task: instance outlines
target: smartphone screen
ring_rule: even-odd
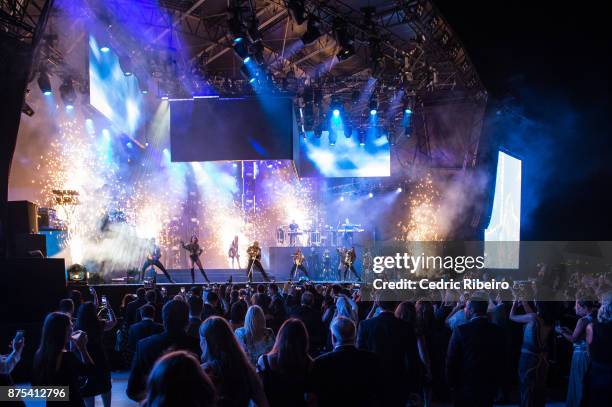
[[[103,295],[101,298],[102,305],[106,306],[107,304],[107,300],[106,296]]]
[[[184,295],[185,291],[185,287],[181,287],[181,293],[183,293]]]

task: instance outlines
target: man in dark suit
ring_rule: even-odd
[[[493,405],[500,381],[499,371],[503,371],[504,359],[502,353],[505,348],[505,339],[502,329],[488,320],[487,313],[488,302],[486,296],[476,293],[466,304],[465,314],[469,322],[459,326],[454,330],[448,347],[446,367],[448,384],[453,388],[455,407],[484,407]]]
[[[310,345],[310,352],[311,356],[317,356],[324,342],[323,333],[324,329],[321,312],[314,308],[314,297],[312,293],[306,290],[301,297],[301,305],[293,312],[291,316],[301,320],[305,325],[309,335]]]
[[[333,320],[330,327],[333,351],[322,355],[315,359],[311,373],[308,388],[308,401],[315,401],[319,407],[335,407],[344,405],[356,407],[382,405],[382,387],[379,381],[382,367],[378,358],[374,353],[355,348],[355,324],[351,319],[341,316]]]
[[[377,354],[384,369],[380,372],[382,377],[384,392],[384,398],[381,405],[388,406],[404,406],[412,393],[418,392],[417,383],[417,373],[419,369],[416,337],[412,325],[394,316],[395,302],[377,300],[376,304],[381,310],[380,314],[373,318],[362,321],[359,327],[357,345],[359,349],[367,350]]]
[[[162,315],[164,324],[164,332],[144,339],[138,343],[132,364],[126,392],[127,396],[132,400],[140,402],[146,397],[146,383],[148,375],[154,364],[159,357],[167,352],[175,350],[184,350],[192,352],[199,358],[201,351],[199,345],[199,341],[194,338],[187,335],[185,331],[188,323],[188,305],[183,300],[171,300],[165,304],[162,311]]]
[[[216,292],[212,291],[207,291],[205,294],[205,302],[203,308],[201,320],[204,321],[211,316],[218,316],[225,317],[223,310],[220,304],[219,296]]]
[[[128,350],[131,356],[136,350],[137,345],[140,340],[159,333],[163,332],[164,329],[162,324],[157,323],[154,321],[155,309],[151,304],[144,304],[139,310],[141,317],[141,321],[133,324],[130,326],[128,336]]]
[[[136,293],[137,299],[129,303],[126,308],[125,318],[125,322],[127,326],[129,326],[136,322],[137,322],[138,310],[140,307],[146,304],[146,300],[145,298],[146,294],[146,290],[142,287],[137,289]]]
[[[287,312],[285,306],[285,301],[283,297],[279,291],[279,287],[274,283],[269,284],[269,293],[271,300],[270,305],[268,309],[269,315],[268,326],[277,334],[283,322],[287,319]]]
[[[191,296],[188,301],[189,311],[189,320],[187,328],[187,334],[199,340],[199,329],[202,322],[203,301],[201,297]]]

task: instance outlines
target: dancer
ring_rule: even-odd
[[[293,265],[290,272],[289,280],[292,281],[295,274],[298,269],[302,271],[308,280],[309,279],[310,279],[309,275],[306,268],[305,269],[304,263],[305,257],[299,248],[297,248],[296,252],[292,255],[293,259]]]
[[[338,249],[340,254],[341,262],[340,270],[343,270],[343,280],[347,280],[349,270],[354,274],[358,281],[362,281],[360,277],[357,273],[354,266],[354,262],[356,259],[356,255],[355,248],[351,246],[351,249],[342,248]]]
[[[195,283],[195,277],[194,273],[195,265],[197,265],[200,271],[207,283],[211,283],[207,276],[204,270],[201,262],[200,257],[203,251],[200,247],[198,243],[198,239],[195,235],[191,237],[189,244],[185,244],[182,240],[181,243],[182,247],[189,252],[189,256],[191,265],[190,271],[191,275],[192,284]]]
[[[241,269],[240,262],[239,248],[238,241],[238,236],[236,235],[232,241],[230,247],[228,251],[228,256],[231,260],[232,265],[232,269],[234,269],[234,263],[236,260],[238,268],[239,269]]]
[[[247,269],[247,277],[250,284],[252,281],[253,273],[255,266],[259,270],[263,277],[266,282],[270,281],[270,280],[263,267],[261,263],[261,249],[258,241],[254,241],[252,245],[247,248],[247,253],[249,257]]]
[[[155,238],[151,238],[149,242],[148,254],[146,259],[141,269],[141,281],[144,281],[144,274],[147,268],[155,266],[161,270],[164,274],[170,283],[174,283],[174,280],[171,278],[163,264],[159,261],[162,256],[160,247],[155,243]]]
[[[325,249],[323,253],[323,261],[322,259],[323,267],[323,276],[327,279],[333,280],[332,265],[332,260],[331,255],[329,249]]]

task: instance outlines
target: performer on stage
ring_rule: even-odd
[[[234,269],[234,263],[236,260],[237,264],[239,270],[241,268],[240,263],[239,247],[238,242],[238,236],[236,235],[232,241],[230,247],[228,251],[228,256],[231,260],[232,265],[232,269]]]
[[[141,269],[141,281],[144,281],[144,274],[147,268],[155,266],[159,268],[164,274],[170,283],[174,283],[164,266],[159,259],[162,257],[160,247],[155,243],[155,238],[151,238],[149,244],[147,259],[145,261]]]
[[[289,246],[291,247],[295,247],[298,233],[299,225],[294,221],[296,220],[292,220],[291,224],[288,225],[289,242]]]
[[[304,263],[305,257],[299,248],[297,248],[296,252],[292,255],[293,259],[293,265],[290,272],[289,280],[292,281],[294,276],[296,273],[297,269],[301,270],[308,279],[310,279],[309,275],[306,268],[305,269]]]
[[[182,247],[189,252],[189,256],[191,265],[190,271],[191,275],[192,284],[195,283],[195,277],[194,273],[195,265],[197,265],[200,271],[207,283],[211,283],[207,276],[204,270],[201,262],[200,257],[203,251],[200,247],[198,243],[198,239],[196,236],[192,236],[189,244],[185,244],[182,240],[181,243]]]
[[[354,262],[356,259],[356,255],[355,248],[351,246],[351,249],[342,248],[338,249],[339,255],[340,253],[341,263],[340,270],[343,270],[343,280],[347,280],[349,269],[360,282],[361,278],[357,273],[354,266]]]
[[[323,267],[323,276],[326,278],[333,279],[332,266],[332,262],[331,255],[329,249],[325,249],[323,253],[323,261],[322,259]]]
[[[252,245],[247,248],[247,253],[249,257],[247,269],[247,277],[249,282],[252,282],[254,268],[258,268],[266,282],[270,281],[270,280],[263,267],[261,263],[261,249],[258,241],[254,241]]]

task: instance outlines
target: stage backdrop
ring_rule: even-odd
[[[293,122],[292,101],[288,98],[237,98],[229,99],[212,97],[183,100],[174,100],[170,102],[171,122],[170,126],[171,144],[171,161],[176,162],[191,162],[237,160],[272,160],[293,159]]]

